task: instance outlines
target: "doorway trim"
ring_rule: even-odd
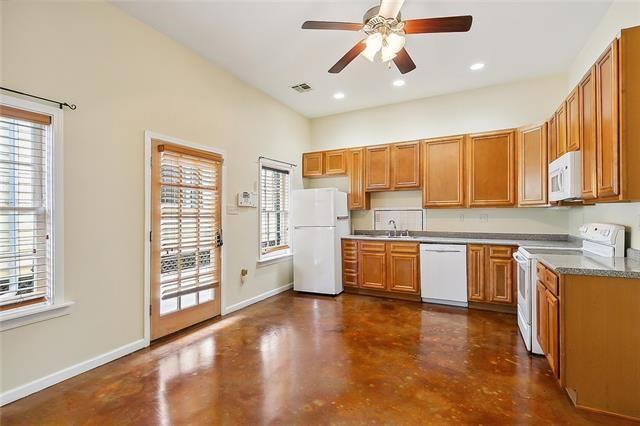
[[[224,150],[214,147],[197,144],[148,130],[146,130],[144,136],[144,180],[145,184],[144,189],[144,232],[143,236],[144,246],[144,272],[143,317],[144,338],[145,346],[149,346],[151,341],[150,319],[151,287],[150,267],[151,257],[151,246],[149,238],[151,230],[151,188],[152,184],[151,171],[152,147],[152,139],[162,140],[173,144],[221,155],[224,161],[226,154]],[[224,232],[226,220],[226,205],[227,171],[226,161],[222,163],[221,214],[221,226]],[[226,292],[225,285],[226,244],[222,244],[221,261],[222,264],[220,280],[221,314],[225,313],[225,296]]]

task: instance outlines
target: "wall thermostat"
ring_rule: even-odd
[[[257,193],[253,192],[244,191],[237,194],[237,203],[238,207],[257,207]]]

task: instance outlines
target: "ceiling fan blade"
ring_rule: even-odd
[[[361,40],[343,56],[334,66],[329,69],[328,73],[339,73],[351,62],[365,49],[366,45]]]
[[[319,21],[307,21],[302,24],[302,29],[311,29],[334,30],[360,31],[363,27],[363,24],[355,23],[341,22]]]
[[[404,0],[381,0],[380,6],[378,14],[386,18],[395,18],[397,17],[404,2]]]
[[[393,60],[396,65],[402,74],[405,74],[417,68],[415,64],[408,53],[404,47],[396,55]]]
[[[408,20],[404,21],[404,30],[406,34],[431,33],[456,32],[466,32],[470,30],[473,21],[473,17],[469,15],[457,16]]]

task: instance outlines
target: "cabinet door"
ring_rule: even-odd
[[[520,129],[518,133],[518,180],[519,194],[518,201],[521,206],[543,205],[547,204],[547,176],[548,172],[547,149],[547,123],[541,125]]]
[[[386,252],[385,243],[375,242],[365,242],[361,241],[359,244],[358,256],[359,280],[360,287],[368,289],[386,290]]]
[[[549,119],[548,124],[548,162],[550,163],[556,159],[557,159],[557,124],[556,120],[555,115]]]
[[[457,136],[452,138],[428,140],[424,142],[423,153],[423,165],[424,169],[423,182],[423,204],[424,208],[435,207],[464,207],[464,136]]]
[[[343,175],[347,173],[347,151],[344,149],[328,151],[324,152],[324,175]]]
[[[468,300],[481,302],[485,300],[485,293],[484,289],[485,285],[485,253],[484,246],[480,245],[468,245],[468,260],[467,264],[468,284]]]
[[[570,94],[566,100],[567,116],[567,151],[575,151],[580,150],[581,145],[580,134],[580,116],[579,93],[577,86]]]
[[[409,142],[407,143],[399,143],[392,145],[391,151],[392,155],[392,189],[412,189],[419,188],[421,183],[420,168],[420,142]]]
[[[558,377],[559,368],[559,306],[558,299],[548,290],[546,291],[547,325],[547,345],[545,353],[546,353],[547,359],[555,376]]]
[[[580,119],[581,147],[581,163],[582,179],[581,183],[582,193],[582,199],[593,199],[597,197],[597,165],[596,142],[597,138],[596,117],[596,86],[595,67],[594,66],[579,84]]]
[[[597,154],[597,191],[599,199],[619,195],[619,164],[618,95],[619,91],[618,80],[618,41],[616,40],[599,59],[596,64],[596,76],[597,136],[596,146]]]
[[[350,240],[342,240],[342,261],[343,283],[343,287],[358,287],[358,257],[357,242]]]
[[[512,304],[514,303],[513,291],[514,284],[513,275],[514,261],[510,258],[496,258],[490,257],[488,263],[488,291],[489,289],[488,301],[493,303]]]
[[[303,177],[318,177],[323,175],[323,152],[317,152],[313,153],[303,153]]]
[[[385,145],[381,146],[365,147],[365,168],[366,190],[370,191],[383,190],[388,190],[391,186],[390,171],[391,173],[391,151],[389,145]]]
[[[537,281],[536,286],[536,317],[537,335],[538,341],[543,352],[546,354],[548,345],[548,313],[549,313],[547,305],[546,289],[544,285],[541,281]]]
[[[516,178],[515,171],[515,131],[502,131],[482,134],[470,135],[468,144],[469,207],[515,206],[516,200],[515,182]]]
[[[355,149],[350,149],[348,153],[348,177],[349,183],[348,204],[349,210],[368,210],[370,207],[370,194],[365,192],[364,161],[364,148],[357,148]]]
[[[419,279],[419,245],[415,243],[387,243],[387,282],[389,291],[411,294],[420,294]]]
[[[566,104],[564,101],[556,112],[555,116],[556,126],[556,142],[557,150],[556,154],[558,158],[567,152],[567,121]]]

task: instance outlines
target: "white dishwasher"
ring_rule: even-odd
[[[468,303],[467,294],[467,266],[466,245],[420,244],[420,265],[421,287],[421,298],[425,302],[467,307]]]

